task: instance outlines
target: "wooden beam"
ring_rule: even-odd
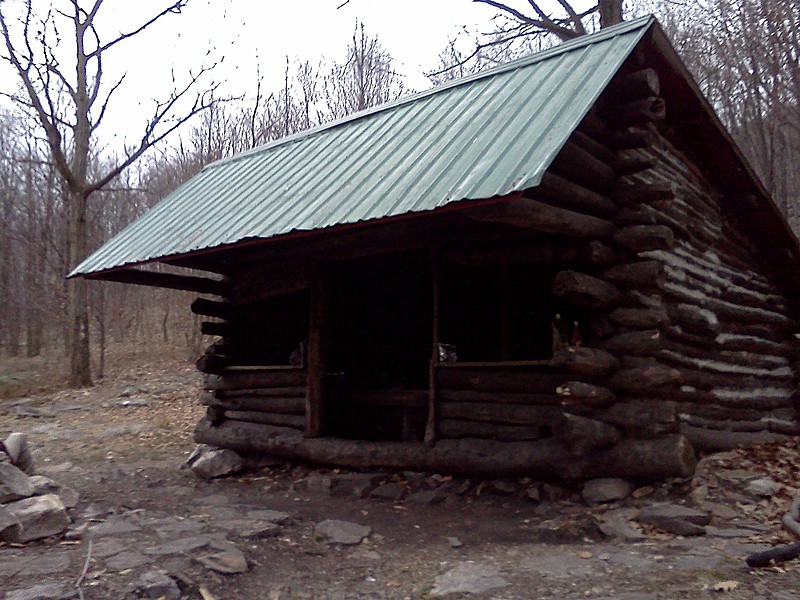
[[[229,302],[221,302],[198,297],[191,305],[191,312],[198,315],[214,317],[222,319],[229,319],[233,308]]]
[[[225,280],[216,280],[204,277],[181,275],[148,271],[143,271],[139,269],[130,268],[100,274],[90,278],[124,283],[190,291],[223,296],[227,294],[228,287]]]
[[[651,97],[641,100],[636,100],[620,106],[607,106],[604,116],[607,121],[612,124],[622,128],[654,122],[663,121],[666,115],[666,105],[664,100],[659,97]]]
[[[568,179],[546,171],[540,185],[526,192],[526,195],[553,203],[564,208],[601,217],[613,216],[618,210],[616,203],[608,197],[593,191]]]
[[[440,288],[441,272],[439,248],[432,246],[430,250],[430,264],[432,288],[432,349],[429,370],[428,412],[424,440],[428,446],[435,445],[437,438],[437,381],[436,366],[439,360],[439,334]]]
[[[659,77],[656,71],[651,68],[646,68],[620,77],[614,78],[605,94],[608,100],[617,102],[622,101],[628,101],[650,97],[659,97],[661,88]]]
[[[305,415],[306,419],[305,432],[305,437],[319,437],[323,431],[322,415],[324,396],[324,382],[326,367],[326,334],[328,310],[328,287],[325,275],[322,271],[322,266],[315,262],[312,269],[312,282],[309,333],[308,348],[308,364],[306,406]]]
[[[561,271],[555,277],[551,287],[552,295],[572,305],[586,308],[599,309],[608,309],[616,304],[620,298],[620,292],[615,286],[601,279],[582,273],[574,271]]]
[[[601,477],[621,477],[634,480],[659,480],[675,477],[691,477],[697,461],[692,448],[685,437],[672,435],[645,440],[624,440],[614,447],[581,456],[574,456],[554,438],[519,442],[469,439],[457,440],[440,440],[433,448],[417,443],[384,443],[330,438],[304,439],[298,431],[287,428],[227,420],[217,426],[203,418],[194,431],[195,441],[246,452],[257,451],[283,458],[356,469],[410,469],[423,471],[499,477],[510,476],[554,476],[569,479]]]
[[[656,139],[656,134],[648,129],[637,127],[633,127],[616,132],[612,135],[608,142],[611,147],[616,150],[622,150],[648,148],[653,145]]]
[[[533,229],[538,231],[578,238],[597,238],[606,239],[612,236],[615,229],[613,224],[603,219],[556,207],[528,198],[517,197],[488,206],[464,210],[465,216],[476,220]]]
[[[568,140],[562,149],[552,162],[551,169],[559,174],[588,188],[598,190],[606,190],[611,188],[616,176],[611,166],[599,159],[576,143]]]

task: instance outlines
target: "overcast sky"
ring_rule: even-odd
[[[490,30],[495,9],[466,0],[353,0],[338,9],[344,0],[297,0],[290,2],[260,0],[191,0],[181,15],[169,15],[142,34],[119,45],[106,55],[104,81],[109,85],[124,72],[126,79],[109,110],[105,138],[114,130],[130,136],[139,130],[135,124],[144,122],[154,98],[164,98],[171,86],[173,72],[178,83],[184,79],[188,70],[223,56],[225,61],[215,71],[214,79],[223,82],[222,93],[233,96],[254,91],[258,67],[269,89],[280,86],[286,57],[312,61],[341,59],[358,20],[365,25],[367,32],[378,37],[384,47],[395,59],[408,87],[419,90],[429,86],[423,72],[436,66],[437,57],[452,37],[464,27],[473,32]],[[98,16],[97,25],[104,42],[124,31],[128,31],[169,4],[169,0],[105,0]],[[10,73],[0,71],[0,81],[6,91],[13,80]],[[6,6],[20,6],[23,0],[2,0]],[[45,5],[49,0],[34,0],[34,7]],[[511,4],[527,6],[522,0],[512,0]],[[51,0],[57,5],[65,0]]]

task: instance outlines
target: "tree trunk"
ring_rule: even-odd
[[[623,9],[622,11],[623,0],[600,0],[598,7],[600,15],[600,24],[601,28],[605,28],[623,22]]]
[[[88,282],[83,278],[74,278],[69,281],[68,290],[68,304],[69,336],[68,347],[70,362],[69,382],[71,386],[80,387],[92,385],[90,365],[88,298]],[[73,269],[87,254],[86,210],[88,200],[82,193],[74,192],[70,194],[68,222],[69,265]]]

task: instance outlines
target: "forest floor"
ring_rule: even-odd
[[[194,368],[176,359],[137,364],[129,357],[111,365],[109,378],[85,390],[62,389],[46,360],[0,364],[0,440],[13,430],[27,433],[34,448],[37,471],[78,492],[77,505],[71,509],[72,534],[20,545],[0,544],[0,598],[137,598],[136,580],[155,569],[165,571],[179,584],[183,598],[211,599],[482,598],[508,599],[551,598],[693,599],[706,597],[800,599],[800,560],[765,569],[749,569],[743,559],[748,553],[793,540],[781,531],[779,520],[799,483],[797,443],[705,457],[694,480],[639,487],[630,498],[610,505],[587,506],[571,488],[527,480],[473,481],[429,474],[368,474],[354,479],[385,484],[366,498],[338,493],[335,484],[354,477],[298,465],[278,464],[222,479],[203,481],[181,466],[193,449],[192,431],[203,410],[197,401],[200,379]],[[643,508],[665,502],[697,506],[714,514],[704,536],[684,537],[635,523],[630,538],[607,537],[598,529],[603,522],[630,518]],[[745,493],[745,483],[765,474],[784,485],[773,497],[755,497]],[[227,575],[209,567],[209,554],[245,572]],[[335,536],[358,533],[351,544],[336,543]],[[333,533],[319,524],[327,520],[336,520]]]

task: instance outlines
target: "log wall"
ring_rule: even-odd
[[[296,368],[250,368],[229,366],[220,374],[206,374],[204,378],[203,391],[200,400],[202,404],[208,407],[206,418],[215,426],[227,421],[251,423],[290,428],[303,431],[306,424],[306,415],[307,375],[305,370]]]
[[[559,267],[549,292],[558,304],[584,316],[576,339],[555,339],[552,360],[487,364],[431,364],[425,444],[372,444],[352,440],[304,439],[298,429],[317,436],[324,423],[310,428],[306,398],[318,398],[323,392],[308,394],[306,369],[236,370],[226,358],[228,304],[202,302],[197,308],[217,320],[204,326],[204,331],[224,336],[197,365],[208,374],[203,400],[210,410],[195,434],[198,441],[351,467],[431,468],[453,471],[588,477],[612,475],[651,479],[692,474],[695,448],[721,448],[780,439],[800,433],[793,397],[797,382],[794,361],[797,350],[798,317],[755,248],[725,211],[726,200],[662,124],[667,113],[655,71],[630,66],[617,78],[568,141],[539,186],[505,202],[463,210],[458,215],[492,231],[515,230],[510,242],[448,244],[441,254],[442,269],[465,264],[496,265],[540,261]],[[301,277],[280,275],[281,284],[245,281],[234,287],[238,298],[252,300],[270,289],[295,290],[310,285],[309,271]],[[423,404],[421,392],[415,392],[414,406]]]
[[[629,222],[667,227],[675,232],[676,241],[668,247],[650,249],[639,253],[640,258],[656,262],[663,272],[657,281],[667,319],[660,327],[664,346],[655,353],[658,361],[680,373],[679,381],[662,390],[677,403],[682,429],[698,447],[727,448],[743,444],[776,441],[800,432],[792,398],[798,381],[793,366],[798,319],[778,285],[772,281],[758,252],[726,214],[724,206],[733,199],[724,199],[683,153],[663,135],[656,135],[653,146],[642,152],[656,159],[658,166],[629,180],[633,186],[650,185],[659,190],[668,184],[673,188],[671,199],[644,196],[627,217]]]

